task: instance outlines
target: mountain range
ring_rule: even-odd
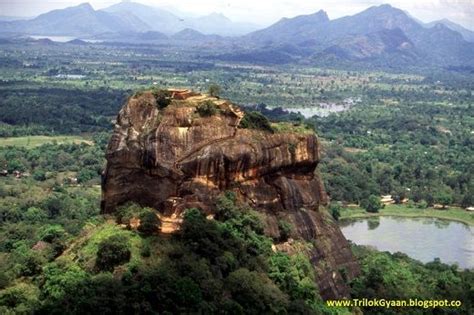
[[[101,10],[94,10],[88,2],[72,7],[48,12],[32,19],[22,20],[17,20],[6,17],[4,20],[0,20],[0,33],[57,36],[68,36],[91,37],[111,33],[125,33],[155,31],[170,35],[189,28],[205,34],[216,34],[224,36],[230,36],[241,35],[255,30],[259,27],[251,24],[234,22],[221,14],[213,13],[205,16],[181,18],[170,11],[133,2],[125,1]]]
[[[451,21],[447,19],[441,19],[443,20],[434,21],[429,23],[423,24],[427,27],[430,28],[436,25],[437,24],[441,24],[447,27],[452,30],[457,32],[461,34],[465,40],[470,42],[474,42],[474,31],[467,29],[462,26]]]
[[[474,32],[467,29],[448,20],[442,20],[426,24],[412,17],[406,12],[386,4],[369,8],[357,14],[330,20],[326,12],[322,10],[312,14],[282,19],[269,27],[259,30],[253,25],[233,22],[223,15],[215,13],[200,17],[181,17],[167,10],[127,1],[110,6],[102,10],[95,10],[87,3],[64,9],[51,11],[29,20],[0,21],[0,35],[63,35],[117,41],[162,41],[187,42],[214,41],[232,47],[217,58],[240,61],[282,63],[296,61],[311,62],[325,60],[342,60],[371,62],[377,64],[462,66],[474,66]]]
[[[236,60],[252,59],[252,53],[257,57],[263,54],[270,55],[278,55],[280,60],[282,52],[289,59],[307,59],[314,60],[329,59],[360,60],[374,62],[413,65],[474,65],[474,43],[467,41],[471,38],[469,31],[464,29],[464,35],[454,29],[456,24],[444,21],[430,25],[423,25],[403,11],[386,4],[373,7],[354,15],[331,20],[323,10],[313,14],[300,16],[290,19],[284,18],[267,28],[245,35],[242,39],[251,50],[240,54],[227,55],[224,57]]]

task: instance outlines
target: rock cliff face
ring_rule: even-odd
[[[103,213],[111,213],[120,205],[130,200],[156,209],[163,223],[162,233],[170,233],[179,228],[184,210],[191,207],[199,208],[211,216],[213,199],[223,191],[233,190],[239,198],[261,212],[266,224],[266,233],[276,239],[279,235],[278,222],[283,219],[291,223],[294,228],[292,238],[313,244],[306,250],[316,270],[321,295],[326,298],[348,296],[348,288],[345,281],[357,275],[359,269],[346,240],[337,226],[326,212],[319,209],[319,205],[325,203],[326,198],[322,184],[315,172],[319,159],[319,147],[316,135],[309,133],[274,133],[252,129],[237,128],[245,113],[227,101],[186,91],[176,90],[169,92],[171,103],[160,110],[162,100],[149,91],[131,98],[119,113],[115,129],[107,150],[107,166],[103,178],[102,188],[103,192],[102,209]],[[296,250],[291,243],[277,244],[274,248],[291,252]],[[204,104],[211,108],[210,112],[196,110]]]

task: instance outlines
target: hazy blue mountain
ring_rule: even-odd
[[[354,15],[331,20],[327,16],[323,10],[314,14],[299,16],[289,19],[283,19],[267,28],[244,36],[242,40],[256,48],[255,53],[260,55],[262,49],[269,51],[278,51],[279,47],[285,47],[285,53],[289,52],[287,45],[293,46],[297,53],[289,53],[294,56],[308,56],[308,50],[312,50],[312,58],[317,57],[321,58],[327,55],[342,59],[355,60],[386,59],[391,62],[397,62],[397,58],[405,62],[429,64],[452,65],[474,64],[474,44],[466,42],[461,34],[441,24],[427,28],[411,17],[406,12],[388,5],[380,5],[368,9]],[[245,55],[248,60],[250,53],[246,50]]]
[[[394,8],[389,5],[382,5],[377,7],[373,7],[353,16],[334,20],[329,28],[330,36],[334,37],[341,33],[348,34],[364,34],[385,29],[393,29],[397,28],[401,29],[413,44],[413,48],[421,59],[416,61],[434,64],[472,64],[474,60],[474,45],[464,40],[461,34],[441,24],[437,24],[430,28],[426,28],[400,9]]]
[[[326,12],[322,10],[316,13],[308,15],[303,15],[292,18],[284,18],[265,29],[256,31],[245,36],[245,39],[255,42],[257,44],[278,44],[292,42],[296,43],[311,40],[318,40],[319,35],[328,24],[330,22]]]
[[[354,15],[331,20],[323,10],[312,14],[282,19],[269,27],[238,37],[219,37],[241,34],[255,27],[244,23],[235,23],[220,13],[214,13],[200,17],[190,15],[182,17],[170,11],[133,2],[125,1],[102,10],[95,10],[87,3],[65,9],[52,11],[30,20],[0,21],[0,33],[5,38],[16,34],[39,35],[63,35],[133,43],[174,40],[179,44],[190,41],[193,45],[197,42],[217,42],[228,50],[219,55],[219,58],[238,61],[283,63],[288,62],[311,61],[326,57],[349,60],[361,60],[368,62],[377,60],[377,64],[389,63],[396,64],[401,61],[405,64],[451,66],[474,66],[474,43],[467,40],[474,40],[474,33],[448,20],[444,20],[426,25],[412,17],[406,12],[388,5],[374,6]]]
[[[53,35],[86,36],[108,32],[139,31],[146,27],[137,20],[134,25],[118,17],[102,11],[95,11],[90,4],[86,3],[77,6],[59,10],[55,10],[41,15],[31,20],[6,22],[0,22],[0,32],[22,33],[26,34]]]
[[[90,4],[86,3],[77,6],[51,11],[29,20],[16,20],[6,17],[7,22],[0,19],[0,33],[36,35],[52,35],[85,36],[93,37],[103,34],[107,37],[116,37],[110,33],[124,34],[129,33],[140,33],[153,31],[171,35],[188,28],[193,29],[204,34],[216,34],[225,36],[234,35],[241,35],[258,29],[255,25],[233,22],[222,14],[216,13],[198,17],[193,16],[181,17],[167,10],[128,1],[124,1],[101,10],[94,10]]]
[[[362,35],[347,36],[340,39],[339,43],[328,48],[323,51],[326,54],[333,54],[339,57],[350,59],[362,59],[386,56],[392,54],[396,54],[405,55],[405,57],[416,57],[413,48],[413,43],[408,39],[403,31],[398,28],[396,29],[386,29],[379,31]]]
[[[205,16],[193,18],[187,18],[184,23],[190,28],[198,31],[205,34],[216,34],[224,36],[232,36],[246,34],[250,32],[254,31],[258,29],[258,27],[252,24],[235,22],[232,21],[221,13],[212,13]]]
[[[168,34],[174,33],[185,28],[184,20],[175,15],[169,11],[133,2],[121,2],[100,11],[109,13],[119,17],[124,18],[131,15],[135,16],[140,20],[147,25],[147,30],[157,31]]]
[[[83,46],[88,44],[88,43],[82,40],[78,39],[73,39],[75,40],[68,41],[67,44],[78,45]]]
[[[461,34],[465,40],[470,42],[474,42],[474,31],[470,30],[466,28],[447,19],[443,19],[441,20],[435,21],[428,23],[425,24],[426,27],[430,28],[436,25],[437,24],[441,24],[449,28],[450,29],[455,31]]]
[[[232,21],[223,15],[218,13],[213,13],[202,17],[182,16],[180,12],[176,13],[163,9],[129,1],[116,4],[103,10],[104,11],[118,16],[124,18],[130,14],[135,16],[148,25],[150,30],[160,31],[166,34],[173,34],[188,28],[196,30],[204,34],[235,35],[241,35],[255,30],[259,27],[250,24],[242,23],[237,23]]]
[[[430,62],[433,64],[460,65],[474,65],[474,43],[472,43],[465,41],[461,34],[455,31],[454,31],[442,24],[436,24],[435,26],[423,31],[422,36],[419,36],[416,43],[417,49],[423,53],[423,60]]]
[[[327,39],[337,38],[343,35],[360,34],[366,34],[380,31],[386,29],[401,29],[409,38],[423,29],[423,27],[403,11],[387,4],[383,5],[372,7],[352,16],[348,16],[333,20],[330,24],[324,35]]]
[[[46,38],[43,38],[35,40],[32,42],[36,45],[45,46],[51,46],[58,45],[58,44],[50,39]]]
[[[352,16],[348,16],[330,21],[326,13],[322,10],[313,14],[298,16],[290,19],[285,18],[265,29],[254,32],[245,37],[255,41],[259,41],[266,44],[271,43],[287,43],[291,42],[296,43],[306,42],[313,43],[319,43],[326,46],[331,45],[331,41],[346,36],[360,35],[377,32],[387,29],[400,29],[406,33],[415,33],[424,28],[401,10],[394,8],[389,5],[380,5],[382,6],[372,7],[362,12]]]
[[[204,34],[198,31],[188,28],[185,29],[171,36],[172,39],[190,41],[201,41],[218,40],[222,39],[222,37],[218,35],[210,35]]]

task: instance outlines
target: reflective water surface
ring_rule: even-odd
[[[381,251],[388,251],[392,253],[399,252],[404,253],[413,258],[426,263],[437,257],[444,263],[456,263],[462,268],[474,268],[474,228],[461,223],[431,218],[412,218],[390,217],[385,216],[371,218],[348,220],[344,220],[340,222],[341,229],[346,238],[359,245],[369,245],[374,247]]]

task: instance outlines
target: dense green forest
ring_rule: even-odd
[[[90,134],[97,132],[110,132],[117,112],[131,91],[157,84],[164,87],[183,86],[205,91],[212,82],[218,82],[221,88],[221,95],[241,105],[262,110],[257,104],[267,103],[267,108],[279,108],[307,109],[322,103],[327,107],[321,117],[309,119],[306,123],[312,126],[323,141],[323,158],[321,168],[328,192],[333,200],[355,203],[360,203],[372,195],[392,194],[398,201],[406,197],[414,202],[428,205],[445,204],[467,207],[471,205],[474,187],[472,176],[473,155],[474,101],[472,76],[454,71],[430,70],[417,70],[412,73],[340,70],[293,66],[269,67],[247,65],[214,63],[207,58],[195,58],[192,49],[174,57],[165,46],[155,50],[137,45],[86,47],[66,45],[36,45],[32,43],[3,45],[2,76],[0,83],[0,135],[4,137],[36,135]],[[263,110],[272,119],[302,122],[304,117],[279,111]],[[348,100],[361,99],[342,113],[332,113],[331,108]],[[74,50],[75,59],[69,57]]]
[[[0,127],[0,136],[7,137],[29,135],[46,135],[86,133],[110,130],[111,118],[115,116],[125,99],[127,92],[105,88],[89,89],[56,87],[46,88],[40,84],[29,84],[25,82],[10,82],[7,86],[3,86],[0,99],[1,122]]]
[[[348,112],[323,118],[314,118],[313,123],[319,135],[327,141],[322,167],[327,190],[333,199],[342,201],[359,202],[371,194],[378,195],[390,194],[400,200],[406,197],[415,202],[426,202],[429,207],[434,203],[445,204],[456,204],[465,207],[472,205],[474,192],[473,170],[474,160],[473,152],[474,146],[474,138],[472,132],[474,125],[472,105],[449,106],[444,104],[431,104],[427,106],[422,104],[410,105],[395,104],[388,107],[366,105]]]
[[[269,67],[215,62],[184,52],[178,55],[170,54],[166,47],[106,46],[92,49],[67,45],[3,44],[0,64],[0,171],[7,170],[8,176],[0,176],[0,314],[164,313],[239,314],[247,313],[312,314],[342,314],[357,310],[328,308],[319,296],[310,262],[302,255],[289,256],[271,251],[272,240],[265,236],[256,212],[246,205],[236,203],[231,194],[224,194],[215,205],[217,219],[209,222],[195,209],[188,210],[182,231],[171,237],[149,234],[159,223],[150,216],[150,210],[131,204],[123,207],[116,217],[99,215],[100,177],[105,161],[104,153],[118,111],[128,95],[134,91],[152,86],[185,87],[206,91],[212,83],[219,83],[221,97],[230,99],[250,112],[260,111],[272,122],[284,120],[302,129],[311,128],[317,132],[322,144],[321,161],[318,168],[331,200],[362,205],[389,193],[399,202],[405,198],[420,208],[435,205],[473,207],[474,121],[472,77],[457,72],[419,71],[411,74],[292,66]],[[422,264],[399,253],[391,254],[353,246],[362,268],[362,274],[351,283],[353,297],[397,299],[459,299],[463,301],[462,309],[409,309],[420,314],[472,314],[474,300],[473,273],[438,261]],[[85,139],[83,143],[60,144],[49,140],[40,146],[5,145],[4,138],[34,135],[73,135]],[[310,118],[283,110],[319,107],[323,103],[323,116]],[[244,124],[248,128],[263,125],[272,128],[266,119],[254,112]],[[138,215],[146,224],[140,230],[130,229],[127,219]],[[367,314],[395,314],[394,310],[366,308],[361,310]],[[331,109],[347,100],[361,98],[340,112]]]
[[[6,191],[10,198],[16,195],[18,203],[15,214],[2,212],[1,255],[0,310],[5,314],[72,314],[95,313],[111,314],[156,313],[256,314],[261,313],[298,314],[328,314],[343,313],[350,310],[328,308],[318,295],[311,264],[303,254],[290,256],[270,250],[273,240],[263,235],[263,226],[256,212],[244,205],[236,203],[234,195],[230,193],[223,194],[215,204],[216,220],[209,221],[196,209],[187,210],[181,232],[171,237],[155,235],[151,232],[160,224],[152,210],[132,204],[123,205],[115,217],[104,217],[98,214],[98,196],[92,186],[60,187],[52,182],[30,191],[34,179],[28,179],[18,188]],[[458,299],[463,301],[463,307],[452,312],[466,313],[471,309],[474,296],[474,274],[469,271],[458,271],[456,267],[443,264],[438,261],[424,265],[401,254],[390,255],[355,246],[354,249],[362,264],[362,275],[352,282],[353,297],[397,299],[415,298],[424,299]],[[143,223],[138,230],[122,227],[130,225],[130,218],[139,216]],[[392,313],[388,310],[369,308],[363,311],[369,314]],[[8,203],[1,206],[3,211]]]

